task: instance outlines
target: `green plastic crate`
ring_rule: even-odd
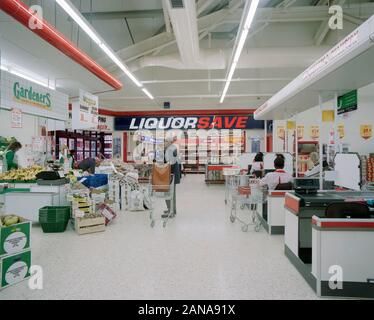
[[[40,223],[43,231],[45,233],[54,233],[63,232],[65,231],[69,220],[65,220],[67,221],[59,222],[55,222],[49,223],[42,222]]]
[[[39,221],[41,217],[43,219],[48,219],[49,221],[52,219],[57,219],[63,217],[67,220],[70,219],[71,215],[71,207],[69,206],[47,206],[40,209],[39,210]]]

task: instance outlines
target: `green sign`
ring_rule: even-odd
[[[27,104],[42,108],[48,109],[51,108],[51,98],[50,93],[41,93],[34,90],[31,86],[27,88],[22,87],[19,82],[15,82],[13,86],[13,94],[16,101]]]
[[[19,282],[30,276],[31,258],[31,250],[29,249],[22,252],[13,255],[9,255],[4,257],[0,259],[0,274],[1,278],[0,285],[0,289],[5,287]]]
[[[357,90],[353,90],[343,95],[338,97],[337,102],[337,113],[340,114],[347,112],[352,111],[357,109]]]

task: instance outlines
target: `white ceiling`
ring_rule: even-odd
[[[304,66],[274,67],[278,61],[269,61],[270,67],[256,67],[237,69],[223,105],[218,103],[223,86],[226,69],[216,70],[180,70],[156,66],[137,69],[135,74],[155,97],[155,101],[151,101],[122,74],[101,52],[53,0],[33,1],[23,0],[27,5],[42,4],[45,18],[83,50],[111,72],[125,85],[122,91],[99,93],[100,104],[107,109],[120,110],[161,110],[164,101],[171,101],[171,109],[196,109],[256,108],[284,86],[311,63],[306,57]],[[344,30],[323,30],[323,26],[328,16],[325,0],[262,0],[255,18],[252,31],[257,32],[248,39],[242,54],[250,53],[253,47],[277,52],[277,48],[307,47],[322,46],[326,48],[334,44],[374,13],[374,2],[367,0],[346,0],[342,8],[354,19],[344,20]],[[72,2],[87,18],[98,32],[129,66],[134,65],[140,57],[159,56],[172,54],[179,55],[175,42],[159,51],[154,51],[160,45],[171,41],[174,37],[165,33],[164,27],[165,23],[162,7],[162,0],[76,0]],[[2,61],[21,67],[31,73],[56,82],[57,89],[66,93],[73,97],[77,96],[79,87],[94,93],[109,91],[110,87],[8,16],[0,10],[0,46]],[[232,50],[242,11],[242,5],[237,11],[220,20],[209,20],[207,35],[200,42],[200,49]],[[204,20],[219,14],[241,0],[197,0],[197,8],[207,3],[206,9],[198,16],[198,26],[204,24]],[[219,25],[212,27],[212,23],[219,21]],[[322,29],[323,35],[316,40]]]

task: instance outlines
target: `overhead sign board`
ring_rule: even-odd
[[[17,109],[24,113],[58,120],[67,121],[68,117],[68,96],[60,92],[45,87],[28,80],[22,78],[5,71],[1,71],[0,84],[1,96],[0,103],[1,107],[8,110]]]
[[[79,101],[72,104],[72,129],[91,129],[96,130],[98,126],[99,122],[98,118],[99,116],[99,104],[98,97],[90,93],[80,89]]]
[[[340,114],[347,112],[352,111],[357,109],[357,90],[353,90],[337,98],[337,113]]]
[[[116,117],[114,123],[114,129],[120,131],[151,130],[162,130],[179,129],[183,130],[196,129],[264,129],[264,121],[254,120],[252,116],[174,116],[166,116],[164,117]]]

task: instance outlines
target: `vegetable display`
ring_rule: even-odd
[[[2,174],[0,174],[0,180],[19,180],[26,181],[35,180],[38,173],[44,170],[43,167],[39,166],[32,166],[32,167],[14,170],[6,172]]]

